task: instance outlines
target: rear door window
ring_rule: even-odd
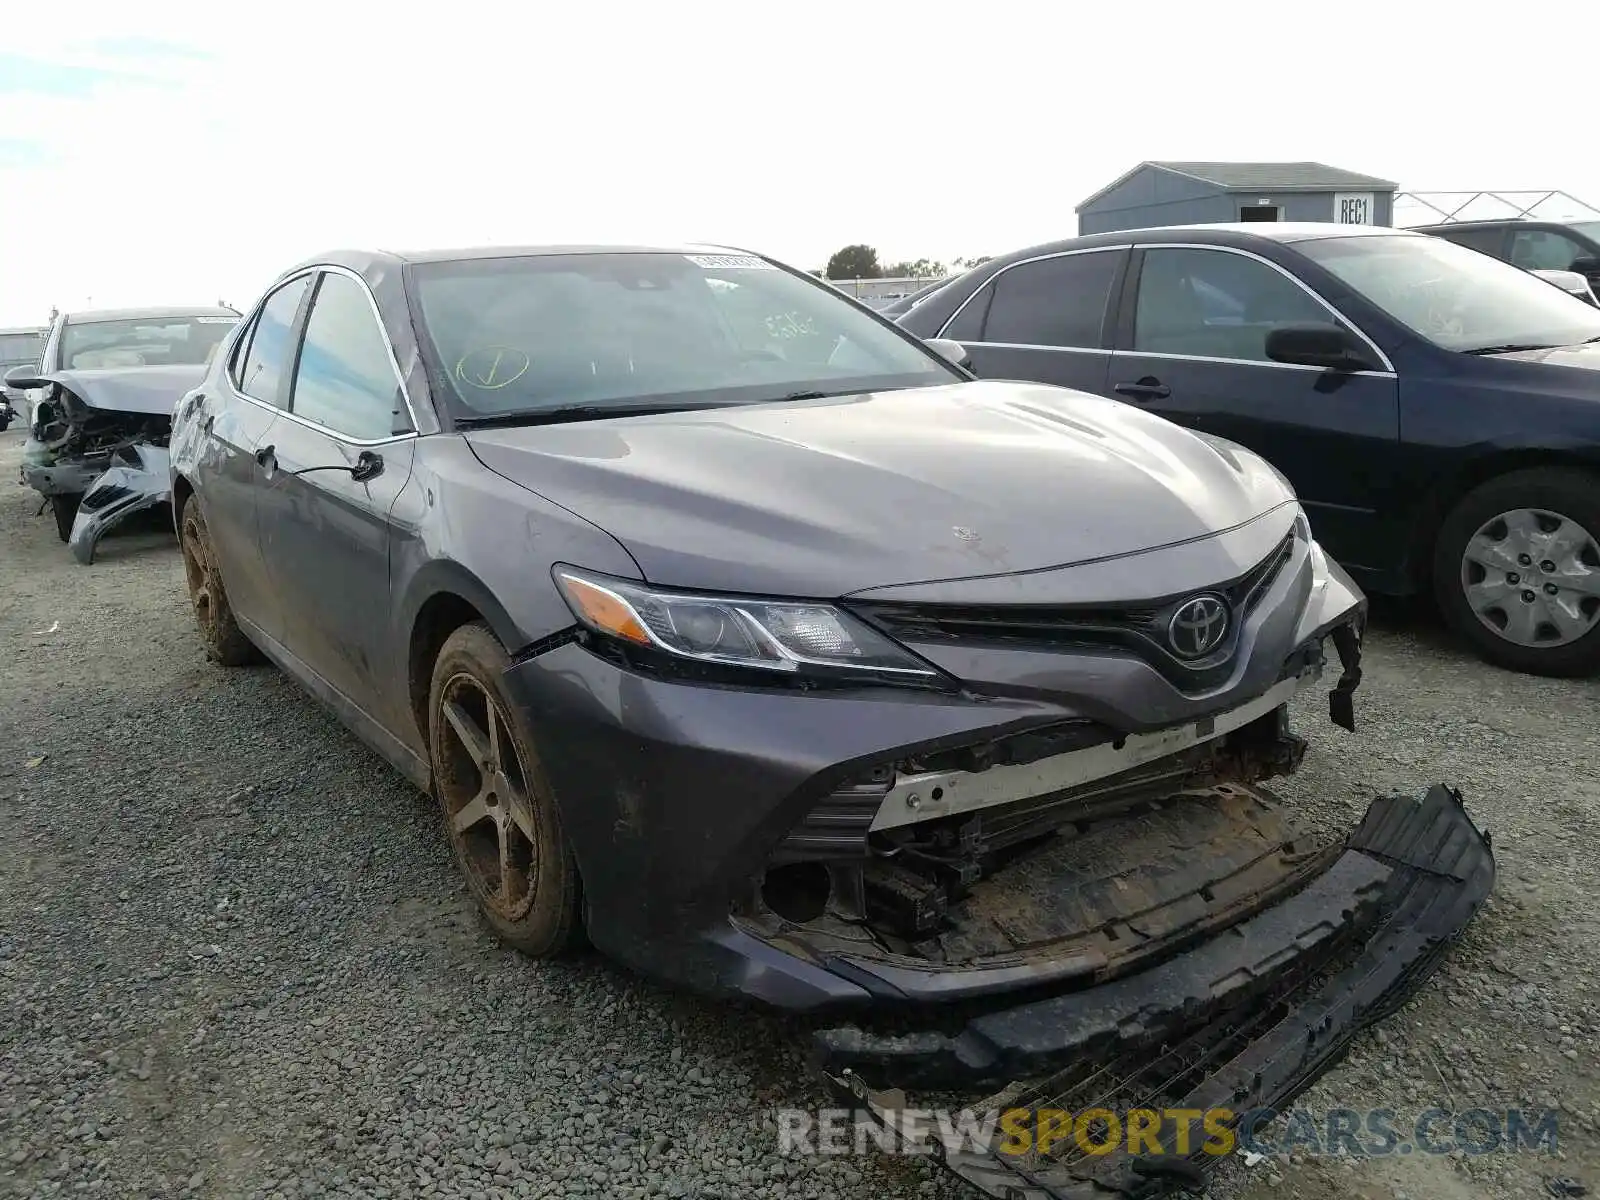
[[[245,348],[241,367],[233,380],[240,391],[253,399],[278,407],[286,407],[285,389],[294,350],[293,330],[298,311],[312,280],[312,275],[305,275],[285,283],[272,293],[261,307],[251,329],[238,343]]]
[[[989,285],[992,291],[982,337],[984,342],[1030,346],[1096,349],[1102,347],[1106,309],[1123,249],[1067,254],[1025,262],[1002,271]],[[947,331],[951,337],[961,336],[952,330]]]

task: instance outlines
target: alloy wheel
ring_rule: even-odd
[[[1483,523],[1467,543],[1460,564],[1461,584],[1467,603],[1482,624],[1503,639],[1523,647],[1546,649],[1568,645],[1586,636],[1600,621],[1600,543],[1582,524],[1558,512],[1530,507],[1505,511]]]
[[[509,921],[525,916],[532,903],[538,879],[538,828],[527,777],[510,729],[510,722],[498,698],[475,677],[464,672],[452,676],[442,690],[438,715],[443,724],[443,759],[437,784],[451,838],[456,841],[472,889],[486,906]]]

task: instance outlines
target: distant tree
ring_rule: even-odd
[[[829,260],[825,270],[825,277],[831,280],[840,280],[878,278],[883,275],[876,249],[864,244],[851,244],[836,252]]]
[[[980,256],[976,257],[960,258],[955,260],[955,266],[963,270],[975,268],[990,260],[994,256]]]
[[[925,258],[916,260],[899,262],[885,268],[883,274],[891,278],[935,278],[947,274],[947,267],[942,263]]]

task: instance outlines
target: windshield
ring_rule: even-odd
[[[1600,221],[1579,221],[1569,223],[1570,228],[1594,241],[1600,242]]]
[[[445,380],[459,419],[529,415],[577,405],[605,410],[646,404],[682,408],[769,401],[809,393],[839,394],[953,382],[963,376],[831,291],[749,255],[650,253],[542,255],[420,264],[412,268],[412,291],[435,375]]]
[[[1418,235],[1379,235],[1298,242],[1294,248],[1326,269],[1374,305],[1434,344],[1455,351],[1479,351],[1503,347],[1543,347],[1572,345],[1600,337],[1600,311],[1519,268],[1441,238]]]
[[[66,324],[61,334],[61,361],[64,369],[97,369],[161,365],[203,365],[239,319],[238,316],[220,315],[180,315],[137,319],[94,321]]]
[[[0,364],[14,365],[24,363],[33,364],[38,362],[42,351],[44,338],[41,332],[0,334]]]

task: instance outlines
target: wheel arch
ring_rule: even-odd
[[[427,746],[428,728],[427,708],[433,665],[447,638],[462,626],[479,621],[486,623],[508,653],[514,654],[524,642],[514,621],[486,585],[465,568],[454,562],[438,561],[427,565],[414,581],[406,611],[406,682],[409,707],[422,746]]]
[[[1447,515],[1470,491],[1492,480],[1517,471],[1542,467],[1576,469],[1595,475],[1600,483],[1600,453],[1589,447],[1517,447],[1491,450],[1464,463],[1459,469],[1436,482],[1425,494],[1416,511],[1408,553],[1407,576],[1409,582],[1423,595],[1433,595],[1432,570],[1434,544]]]
[[[195,494],[196,490],[193,483],[184,475],[180,473],[174,476],[171,493],[171,512],[175,530],[179,531],[181,537],[181,516],[183,509],[189,498]]]

